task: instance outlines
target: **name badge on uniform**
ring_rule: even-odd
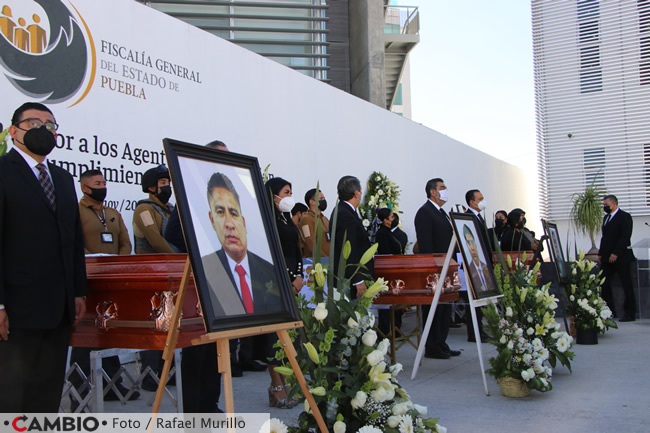
[[[113,243],[113,234],[110,232],[104,232],[100,233],[102,243]]]

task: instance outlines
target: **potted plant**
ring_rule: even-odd
[[[576,343],[581,344],[598,344],[597,333],[603,333],[610,328],[617,328],[617,324],[613,319],[611,311],[607,304],[600,296],[602,283],[605,279],[601,277],[602,271],[596,272],[596,263],[585,259],[584,251],[581,251],[577,261],[572,263],[568,283],[565,287],[566,294],[569,301],[567,312],[573,319],[573,324],[576,330]]]
[[[603,214],[602,201],[606,191],[597,184],[598,174],[589,186],[582,192],[576,192],[571,197],[573,205],[570,213],[572,222],[577,230],[581,233],[589,236],[591,243],[591,248],[587,254],[588,259],[597,260],[598,249],[595,242],[595,236],[600,232]]]
[[[489,342],[497,347],[497,356],[490,359],[491,369],[487,371],[494,376],[503,394],[508,397],[525,397],[534,389],[544,392],[552,389],[551,376],[558,360],[570,370],[570,361],[574,355],[571,351],[572,339],[566,332],[560,331],[560,324],[555,320],[556,298],[548,292],[548,285],[539,287],[538,280],[539,262],[532,270],[520,263],[513,263],[507,255],[508,269],[496,265],[495,272],[503,297],[502,312],[498,311],[493,303],[483,309],[493,338]]]

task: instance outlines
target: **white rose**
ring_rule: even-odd
[[[378,387],[378,388],[372,391],[371,393],[371,397],[376,401],[381,403],[389,399],[389,395],[387,390],[383,387]]]
[[[447,428],[439,424],[436,424],[436,433],[447,433]]]
[[[513,349],[514,345],[513,341],[511,339],[509,342],[508,340],[507,347],[509,349]]]
[[[358,391],[355,396],[351,401],[351,405],[353,409],[357,409],[363,407],[365,404],[367,399],[367,395],[366,393],[362,391]]]
[[[421,416],[426,416],[428,411],[427,407],[415,404],[414,403],[414,408],[418,413]]]
[[[392,410],[393,414],[397,416],[400,416],[404,414],[408,411],[408,405],[405,403],[398,403],[393,405]]]
[[[528,322],[531,323],[533,322],[533,320],[532,316],[528,316],[527,319]]]
[[[589,290],[586,292],[587,296],[591,296],[592,294],[592,290]]]
[[[374,366],[378,364],[383,360],[384,356],[384,354],[379,350],[375,350],[371,352],[371,353],[367,355],[367,359],[368,363],[372,366]]]
[[[528,328],[526,332],[528,336],[529,335],[533,335],[535,331],[534,330],[533,328]]]
[[[358,327],[359,323],[352,318],[349,318],[347,324],[348,327],[350,328],[354,328]]]
[[[366,228],[370,225],[370,221],[367,219],[363,219],[362,223],[365,228]]]
[[[527,382],[529,381],[531,377],[528,372],[528,370],[525,370],[521,372],[521,376],[523,380]]]
[[[319,321],[321,321],[325,319],[328,315],[328,311],[325,305],[327,304],[323,303],[318,303],[314,311],[314,318],[315,318]]]
[[[377,335],[375,331],[371,329],[367,331],[366,331],[362,337],[362,341],[364,345],[373,347],[377,339]]]
[[[345,423],[341,421],[336,421],[338,422],[335,422],[333,427],[334,433],[345,433],[346,429],[346,425]]]
[[[511,307],[507,307],[506,310],[506,316],[511,317],[513,316],[513,311]]]
[[[397,376],[403,369],[403,365],[400,363],[396,363],[396,364],[390,367],[389,370],[392,376],[393,377],[397,377]]]
[[[378,344],[377,349],[377,350],[381,351],[383,355],[386,355],[389,347],[390,347],[390,342],[389,340],[385,338]]]
[[[401,417],[393,415],[389,417],[388,416],[387,422],[388,426],[392,428],[396,428],[398,425]]]

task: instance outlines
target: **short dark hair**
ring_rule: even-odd
[[[290,182],[280,177],[274,177],[270,179],[265,183],[266,189],[273,195],[279,195],[283,188],[288,185],[291,189],[292,186]]]
[[[355,191],[361,191],[361,184],[358,178],[354,176],[348,175],[342,177],[339,181],[337,185],[337,191],[340,201],[347,201],[354,197]]]
[[[439,183],[444,183],[443,179],[439,178],[435,178],[428,180],[425,187],[425,191],[427,195],[427,199],[431,197],[430,192],[433,189],[437,189],[438,182]]]
[[[618,200],[616,196],[611,194],[607,195],[603,198],[603,202],[605,200],[609,200],[614,202],[614,203],[618,205]]]
[[[241,206],[238,194],[231,180],[224,174],[218,172],[213,174],[209,180],[207,187],[207,193],[208,203],[209,203],[213,189],[218,188],[223,188],[227,190],[232,193],[236,200],[239,205]]]
[[[382,222],[389,217],[392,210],[388,208],[382,208],[377,211],[377,218]]]
[[[54,117],[53,112],[49,108],[44,105],[40,103],[32,102],[28,102],[23,104],[18,108],[14,111],[11,121],[14,126],[22,120],[22,114],[26,111],[32,109],[40,111],[49,112]]]
[[[499,210],[495,212],[495,217],[500,213],[504,215],[504,216],[506,220],[508,216],[508,212],[504,210]]]
[[[310,206],[310,200],[315,200],[313,201],[319,202],[318,197],[316,197],[316,193],[317,189],[316,188],[312,188],[306,192],[304,198],[306,206]]]
[[[100,175],[103,176],[103,174],[100,170],[94,169],[89,169],[91,170],[87,170],[80,175],[80,182],[86,179],[96,176]]]
[[[465,199],[468,206],[470,205],[470,201],[474,200],[475,199],[475,195],[477,192],[481,192],[477,189],[472,189],[468,191],[467,191],[465,195]]]
[[[308,211],[309,210],[307,206],[301,203],[296,203],[291,212],[292,217],[296,215],[298,213],[303,213]]]
[[[206,144],[205,146],[211,148],[215,149],[224,148],[223,150],[229,150],[226,144],[223,142],[219,140],[215,140]]]

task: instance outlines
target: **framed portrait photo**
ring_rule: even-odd
[[[544,219],[541,219],[542,224],[545,234],[548,239],[550,254],[554,264],[558,278],[558,281],[565,281],[568,277],[569,268],[564,256],[561,243],[558,229],[556,223],[550,222]]]
[[[268,198],[265,191],[257,158],[164,138],[164,145],[180,219],[207,332],[211,332],[288,322],[300,319],[284,261]]]
[[[478,221],[472,214],[451,212],[449,213],[463,261],[465,275],[473,294],[474,299],[478,299],[496,296],[500,294],[492,265],[491,256],[490,251],[485,242],[485,236],[481,236],[481,230],[485,230]]]

